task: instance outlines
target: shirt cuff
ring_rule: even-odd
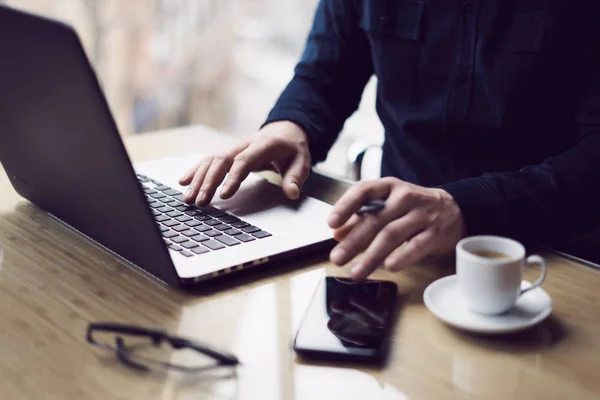
[[[507,228],[509,226],[505,205],[500,195],[487,185],[484,179],[480,178],[470,178],[442,185],[438,187],[451,195],[461,211],[467,230],[467,235],[502,235],[506,236],[511,234]]]

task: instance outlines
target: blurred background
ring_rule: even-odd
[[[293,75],[293,69],[302,52],[318,0],[0,0],[3,4],[69,22],[78,31],[88,55],[96,69],[121,133],[127,135],[175,127],[200,124],[212,127],[231,135],[246,135],[259,128],[280,93]],[[383,143],[383,131],[375,113],[375,91],[373,80],[366,89],[360,109],[348,122],[326,161],[318,166],[320,170],[337,176],[352,177],[348,158],[357,146]]]

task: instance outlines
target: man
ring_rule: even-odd
[[[350,275],[360,281],[380,265],[392,270],[404,269],[429,255],[451,251],[462,236],[478,234],[500,234],[528,242],[556,241],[586,232],[598,218],[600,184],[600,15],[595,1],[553,0],[321,0],[302,59],[296,67],[295,75],[279,99],[261,130],[224,154],[207,157],[181,179],[181,184],[190,186],[185,198],[202,206],[211,202],[217,186],[225,179],[221,198],[231,197],[249,172],[273,166],[283,175],[283,191],[292,199],[297,198],[313,164],[324,159],[346,120],[356,109],[366,82],[374,74],[378,79],[377,110],[386,132],[381,179],[354,185],[337,203],[328,221],[339,243],[330,254],[331,262],[341,266],[363,252]],[[386,199],[386,208],[377,215],[356,216],[357,209],[369,199]]]

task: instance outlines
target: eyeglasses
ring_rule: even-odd
[[[114,352],[120,362],[129,367],[142,372],[162,372],[173,371],[187,373],[196,373],[220,367],[234,367],[240,363],[235,356],[200,343],[179,337],[171,336],[160,330],[147,329],[134,326],[110,323],[90,323],[87,332],[87,341],[91,344],[100,348]],[[171,350],[182,350],[177,354],[172,354]],[[164,344],[170,345],[171,349],[165,348]]]

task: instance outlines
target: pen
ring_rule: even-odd
[[[383,200],[371,200],[361,207],[357,212],[358,215],[369,214],[377,214],[385,208],[385,201]]]

